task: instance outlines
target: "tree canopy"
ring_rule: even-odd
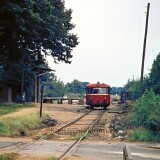
[[[44,97],[63,97],[65,94],[65,87],[63,81],[55,80],[55,74],[51,73],[48,73],[41,76],[41,87],[43,84],[44,88]]]
[[[68,83],[65,85],[66,95],[69,97],[84,97],[86,85],[90,83],[88,82],[80,82],[79,80],[75,79],[70,83]]]
[[[1,19],[0,21],[1,25],[0,32],[0,43],[1,55],[5,56],[8,54],[13,58],[20,58],[23,51],[19,49],[24,49],[28,52],[26,53],[35,55],[35,58],[39,58],[39,62],[45,56],[41,53],[41,49],[46,55],[51,55],[56,59],[54,60],[63,61],[70,64],[70,58],[72,58],[71,52],[74,47],[78,44],[76,35],[69,33],[75,27],[71,22],[71,18],[72,10],[70,9],[67,10],[64,5],[64,1],[58,0],[30,0],[20,1],[2,0],[1,3],[1,8],[0,15]]]
[[[152,65],[152,67],[149,74],[150,85],[151,85],[155,93],[156,93],[160,94],[160,53],[159,53],[154,61]]]
[[[0,80],[4,82],[9,81],[21,82],[23,78],[25,82],[28,81],[28,85],[30,85],[30,79],[34,80],[35,72],[34,67],[41,64],[45,64],[46,55],[53,56],[54,62],[61,61],[67,63],[71,63],[72,54],[71,53],[74,47],[78,45],[78,36],[70,32],[76,27],[71,22],[72,9],[65,9],[65,4],[63,0],[27,0],[23,1],[9,0],[1,0],[0,5],[0,69]],[[25,73],[24,77],[21,76]],[[27,84],[24,86],[28,87]]]

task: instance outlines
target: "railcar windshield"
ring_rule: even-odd
[[[109,92],[108,88],[88,88],[87,90],[87,94],[109,94]]]

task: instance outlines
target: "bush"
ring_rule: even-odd
[[[157,142],[155,141],[160,141],[160,134],[158,134],[154,133],[149,130],[146,129],[142,127],[138,127],[140,128],[136,128],[130,131],[129,130],[128,138],[132,141],[153,141]]]
[[[160,141],[160,96],[155,94],[152,90],[150,91],[146,90],[140,99],[136,101],[133,107],[133,113],[128,116],[128,120],[129,126],[133,129],[129,134],[129,138],[130,140],[151,141]]]
[[[158,135],[154,133],[149,130],[146,129],[142,127],[138,127],[140,128],[134,128],[133,130],[129,131],[128,138],[132,141],[153,141],[157,142],[155,141],[160,141],[160,134],[158,134]]]
[[[160,130],[160,96],[156,95],[153,91],[147,91],[149,90],[145,91],[141,98],[135,102],[134,107],[133,113],[130,117],[129,120],[131,125],[134,126],[141,126],[154,132],[159,132]]]

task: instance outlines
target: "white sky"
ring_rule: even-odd
[[[66,8],[70,8],[73,10],[72,17],[72,23],[76,25],[75,29],[71,32],[76,33],[79,38],[80,43],[77,47],[73,49],[73,56],[71,64],[67,64],[60,62],[59,64],[55,64],[52,58],[49,58],[49,64],[51,68],[56,70],[56,75],[62,80],[66,83],[70,82],[74,79],[77,79],[81,81],[87,81],[91,83],[95,82],[96,84],[97,81],[109,84],[112,86],[122,86],[126,83],[129,78],[133,78],[133,74],[135,78],[140,77],[143,46],[145,26],[146,16],[145,12],[147,11],[147,3],[150,3],[150,10],[148,31],[146,51],[145,66],[145,74],[147,74],[152,65],[153,61],[156,57],[160,50],[160,0],[149,0],[151,1],[143,0],[65,0],[65,4]]]

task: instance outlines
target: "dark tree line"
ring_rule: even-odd
[[[78,40],[77,35],[71,33],[71,31],[75,26],[71,21],[72,9],[65,9],[65,4],[63,0],[24,0],[20,1],[14,0],[1,0],[0,3],[0,80],[1,84],[10,83],[14,84],[15,88],[14,87],[15,94],[20,94],[22,83],[24,83],[24,90],[30,87],[32,88],[34,80],[36,74],[35,66],[43,65],[47,62],[45,60],[47,55],[53,56],[54,62],[61,61],[67,63],[71,63],[72,53],[71,55],[72,49],[78,45]]]

